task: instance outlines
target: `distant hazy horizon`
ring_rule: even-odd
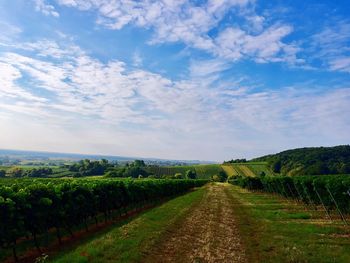
[[[36,151],[145,157],[178,160],[207,160],[220,161],[236,158],[250,158],[293,148],[350,144],[350,10],[348,1],[301,1],[224,0],[176,1],[48,0],[0,0],[0,148]]]
[[[212,160],[178,159],[168,159],[159,157],[149,156],[126,156],[111,154],[88,153],[68,152],[63,152],[41,151],[34,150],[12,149],[4,149],[0,148],[0,158],[3,156],[11,156],[9,155],[16,156],[21,155],[32,156],[32,157],[36,156],[40,156],[44,157],[45,156],[51,158],[57,158],[62,157],[62,161],[64,159],[74,158],[76,160],[81,160],[87,158],[101,159],[105,158],[109,159],[130,161],[139,159],[142,160],[148,160],[171,161],[175,161],[193,163],[193,162],[200,163],[220,163]]]

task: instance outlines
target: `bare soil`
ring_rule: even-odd
[[[180,219],[163,237],[144,258],[141,262],[158,263],[176,262],[180,263],[194,262],[198,263],[211,262],[246,262],[245,253],[238,229],[231,197],[228,189],[229,185],[225,184],[211,184],[207,186],[207,190],[203,198],[185,217]]]

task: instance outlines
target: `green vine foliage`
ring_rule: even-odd
[[[56,229],[58,239],[60,239],[60,233],[62,229],[69,231],[72,235],[74,227],[84,226],[88,229],[88,223],[97,222],[97,217],[103,214],[106,221],[110,219],[112,212],[117,211],[124,212],[129,209],[133,209],[154,201],[184,193],[192,188],[201,186],[208,182],[205,180],[126,180],[122,181],[114,179],[88,179],[52,180],[27,180],[23,181],[19,180],[12,184],[6,185],[0,185],[0,246],[6,248],[12,247],[15,251],[16,244],[19,238],[32,235],[35,246],[39,247],[37,237],[48,233],[50,229]]]
[[[339,208],[344,213],[350,213],[350,175],[325,175],[323,176],[296,176],[290,177],[286,176],[266,177],[237,177],[230,180],[229,182],[235,185],[237,185],[250,190],[254,190],[278,194],[287,198],[296,199],[310,205],[324,205],[327,209],[332,210]]]

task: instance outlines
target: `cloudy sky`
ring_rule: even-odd
[[[248,158],[291,148],[310,146],[350,144],[350,7],[347,0],[267,0],[161,0],[157,1],[105,0],[0,0],[0,148],[167,158],[182,159],[221,160],[242,157]]]

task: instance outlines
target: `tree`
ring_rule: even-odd
[[[222,170],[220,170],[219,175],[220,180],[221,182],[225,182],[227,179],[227,174]]]
[[[0,178],[4,178],[6,175],[6,171],[4,170],[0,170]]]
[[[281,161],[279,160],[276,161],[272,163],[272,168],[273,172],[278,173],[280,173],[281,169]]]
[[[187,170],[185,174],[186,179],[196,179],[197,175],[196,176],[196,171],[192,170]]]
[[[104,159],[103,159],[99,161],[92,161],[88,159],[86,159],[73,164],[69,166],[69,170],[78,173],[74,176],[83,176],[98,175],[102,175],[105,173],[107,169],[112,167],[112,165],[108,163],[108,160]]]
[[[138,167],[145,167],[146,166],[144,161],[142,160],[134,160],[133,164],[131,165]]]
[[[229,161],[224,161],[224,164],[229,163],[244,163],[248,161],[245,159],[233,159]]]
[[[227,179],[227,174],[223,171],[222,170],[218,173],[220,174],[217,174],[213,176],[212,175],[212,180],[216,182],[225,182]]]
[[[136,166],[131,166],[129,167],[125,170],[124,177],[127,177],[138,178],[140,175],[144,177],[148,177],[146,176],[148,175],[146,171],[140,167]]]

